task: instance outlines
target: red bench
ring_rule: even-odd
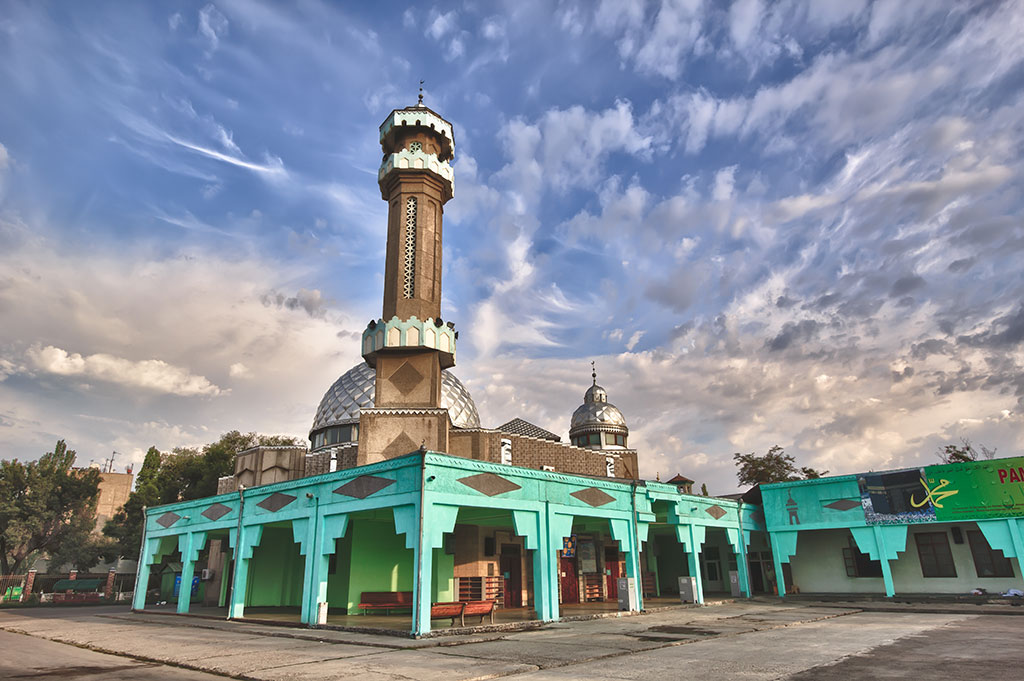
[[[431,619],[451,618],[452,622],[451,626],[455,625],[456,617],[459,621],[460,626],[465,626],[465,616],[480,616],[481,624],[485,615],[490,617],[490,624],[494,623],[493,614],[495,606],[495,601],[442,602],[431,604]]]
[[[411,609],[413,606],[413,596],[412,592],[361,592],[360,601],[358,608],[364,611],[385,609],[386,614],[390,614],[390,610],[395,609]]]

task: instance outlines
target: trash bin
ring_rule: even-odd
[[[318,626],[327,624],[328,610],[328,602],[317,602],[317,613],[316,622]]]
[[[734,598],[738,598],[742,596],[739,579],[738,571],[728,571],[731,596]]]
[[[621,577],[617,579],[618,599],[618,609],[621,611],[639,611],[639,604],[635,578],[627,577]]]
[[[697,587],[696,582],[696,578],[692,576],[682,576],[678,578],[680,601],[683,603],[696,603]]]

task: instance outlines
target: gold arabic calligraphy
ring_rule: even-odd
[[[930,502],[937,508],[943,508],[941,501],[948,497],[958,494],[959,490],[951,490],[941,491],[945,486],[949,484],[949,481],[945,479],[940,479],[939,484],[933,488],[929,488],[926,480],[922,476],[921,483],[927,494],[921,502],[916,502],[913,495],[911,495],[910,504],[916,508],[921,508]]]

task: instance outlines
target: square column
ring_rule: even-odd
[[[249,564],[254,550],[261,542],[263,530],[263,525],[255,525],[247,526],[243,525],[239,530],[231,529],[229,536],[229,544],[234,550],[235,559],[234,564],[234,572],[228,614],[228,618],[242,618],[244,614],[244,608],[248,585]]]
[[[187,614],[190,606],[192,579],[194,575],[194,567],[199,553],[205,545],[206,537],[206,531],[190,532],[178,536],[178,546],[182,559],[182,572],[178,598],[177,609],[177,614]]]

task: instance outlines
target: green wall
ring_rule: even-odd
[[[250,564],[245,605],[250,606],[301,606],[305,560],[299,551],[299,545],[293,542],[293,533],[290,522],[280,525],[269,525],[265,527],[260,545],[254,551]]]
[[[672,534],[662,534],[652,535],[656,547],[657,565],[657,577],[661,594],[679,594],[678,577],[688,575],[687,558],[673,532]]]
[[[365,591],[414,591],[414,551],[405,547],[406,537],[395,533],[394,522],[387,513],[383,519],[371,519],[355,518],[351,520],[347,534],[351,547],[349,556],[356,556],[355,560],[348,559],[348,596],[347,609],[349,614],[359,614],[358,605],[361,593]]]

